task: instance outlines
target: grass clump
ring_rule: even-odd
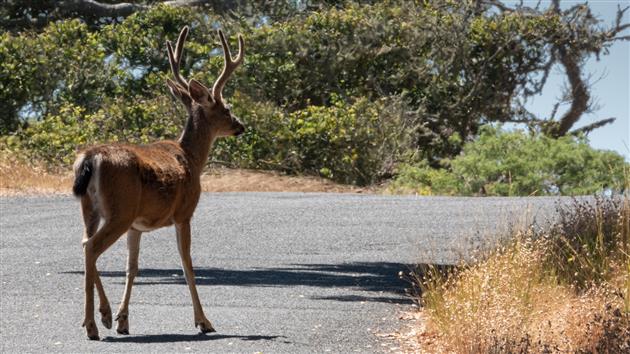
[[[531,229],[517,233],[512,241],[476,263],[452,268],[446,271],[432,267],[415,275],[416,286],[422,291],[420,296],[427,327],[416,339],[430,352],[484,353],[525,352],[600,352],[618,353],[630,351],[630,272],[629,237],[630,202],[627,196],[576,200],[569,204],[560,205],[558,221],[544,232]]]
[[[627,275],[630,267],[630,233],[629,229],[630,217],[630,198],[613,197],[595,197],[593,202],[575,200],[569,205],[559,205],[557,209],[559,217],[547,235],[541,235],[548,237],[550,250],[545,261],[547,265],[563,283],[571,284],[582,290],[587,289],[591,286],[619,282],[618,275],[623,274]],[[626,288],[626,302],[628,297]],[[626,305],[626,311],[630,310]]]

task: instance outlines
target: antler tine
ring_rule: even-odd
[[[177,42],[174,55],[173,50],[170,40],[166,42],[170,66],[175,79],[178,84],[187,89],[188,85],[186,79],[182,77],[179,71],[182,55],[185,40],[186,40],[189,30],[188,26],[185,26],[181,31],[179,36]]]
[[[233,60],[231,54],[229,46],[223,33],[220,29],[218,32],[222,45],[224,54],[224,66],[223,70],[213,86],[212,95],[215,101],[220,102],[222,99],[222,92],[224,87],[233,71],[243,62],[244,56],[244,41],[241,35],[238,36],[239,42],[239,52],[235,60]]]

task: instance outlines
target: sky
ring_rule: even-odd
[[[589,140],[592,147],[599,149],[613,150],[621,154],[630,162],[630,41],[617,41],[610,49],[610,54],[600,56],[599,62],[594,56],[585,63],[584,74],[590,75],[592,85],[591,94],[598,109],[593,112],[583,115],[574,128],[578,128],[599,120],[611,117],[616,117],[615,122],[595,130],[589,134]],[[557,100],[561,96],[565,81],[565,75],[558,65],[553,71],[542,94],[529,101],[527,107],[534,113],[540,116],[548,116]],[[615,21],[618,5],[623,7],[630,6],[630,0],[620,1],[595,0],[588,2],[594,14],[604,21],[601,25],[611,26]],[[569,7],[577,3],[583,3],[583,1],[566,1],[560,1],[563,8]],[[624,16],[624,23],[630,22],[630,8]],[[564,105],[555,116],[559,118],[568,105]],[[630,29],[623,33],[630,36]],[[537,1],[533,1],[531,6],[535,6]]]

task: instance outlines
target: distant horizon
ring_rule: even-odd
[[[591,95],[595,108],[594,112],[584,114],[573,129],[579,128],[600,120],[612,117],[617,118],[614,122],[591,132],[588,136],[590,145],[595,148],[615,151],[624,156],[626,161],[630,162],[630,41],[617,41],[609,49],[610,54],[601,53],[599,62],[594,55],[588,59],[583,67],[583,77],[587,77],[592,84]],[[552,70],[544,90],[541,94],[529,100],[526,107],[541,118],[549,115],[562,92],[566,78],[564,70],[560,65],[556,65]],[[611,26],[616,18],[617,6],[630,5],[628,2],[600,0],[588,3],[595,15],[603,21],[601,25],[607,27]],[[561,1],[561,6],[565,8],[584,1]],[[556,115],[556,119],[561,116],[568,106],[564,104]],[[630,22],[630,9],[623,18],[624,23]],[[630,36],[630,28],[623,33]],[[548,1],[543,1],[543,6],[547,6]]]

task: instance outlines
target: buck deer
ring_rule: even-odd
[[[118,334],[129,334],[128,307],[134,278],[138,272],[138,261],[141,233],[175,224],[178,249],[185,277],[192,299],[195,325],[204,333],[215,330],[204,314],[197,292],[191,259],[191,233],[190,222],[200,196],[200,176],[214,139],[223,136],[237,136],[244,132],[244,125],[232,114],[222,98],[222,91],[229,77],[244,60],[244,39],[239,35],[239,53],[233,61],[228,44],[222,31],[218,31],[224,54],[224,68],[214,84],[211,91],[193,78],[187,82],[179,72],[184,43],[188,34],[188,27],[184,27],[180,33],[174,53],[170,41],[166,43],[168,56],[174,80],[166,79],[171,93],[181,101],[187,110],[188,118],[183,132],[177,141],[161,141],[146,145],[106,144],[89,148],[79,154],[74,164],[75,177],[73,191],[80,198],[85,230],[83,241],[85,261],[85,316],[83,324],[89,339],[99,340],[98,330],[94,320],[94,285],[98,291],[102,324],[109,329],[112,325],[112,313],[96,267],[97,258],[126,232],[128,253],[125,290],[116,318]]]

